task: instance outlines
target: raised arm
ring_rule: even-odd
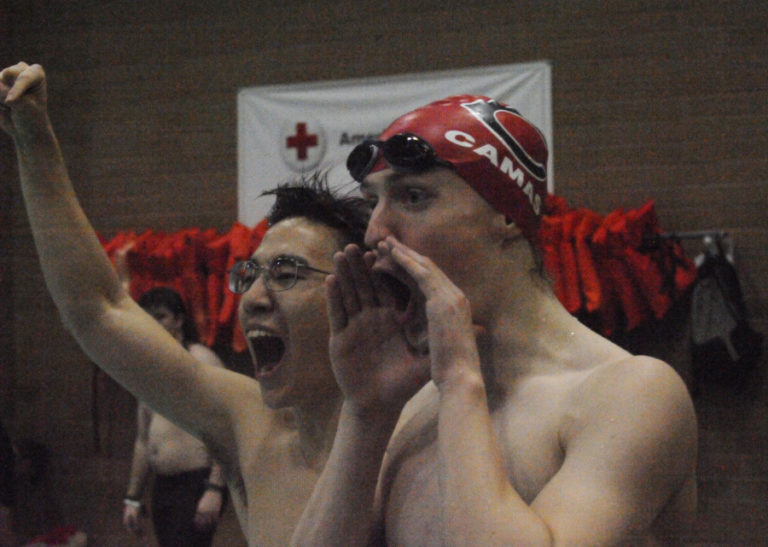
[[[232,450],[235,437],[231,427],[230,411],[242,397],[234,396],[244,386],[235,373],[202,365],[132,300],[121,284],[75,195],[59,146],[47,113],[47,83],[42,66],[21,64],[4,69],[0,75],[0,123],[14,140],[23,195],[46,284],[65,325],[91,359],[110,375],[154,410],[171,419],[190,432],[224,450]]]

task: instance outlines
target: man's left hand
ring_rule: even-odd
[[[203,531],[210,530],[216,527],[219,521],[220,517],[223,500],[223,493],[216,490],[209,489],[204,492],[198,503],[196,513],[194,519],[194,524],[197,529]]]
[[[468,365],[479,373],[480,367],[476,338],[483,330],[480,326],[473,324],[470,302],[465,295],[436,264],[426,257],[417,253],[390,235],[385,241],[379,243],[377,250],[381,254],[388,254],[416,281],[426,300],[425,308],[428,325],[429,353],[432,379],[438,386]]]

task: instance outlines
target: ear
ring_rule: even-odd
[[[511,219],[500,213],[495,213],[492,224],[494,234],[498,236],[503,246],[506,246],[523,237],[523,235],[520,229]]]

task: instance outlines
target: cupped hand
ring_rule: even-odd
[[[128,531],[139,536],[142,532],[141,521],[141,508],[130,505],[125,505],[123,513],[123,525]]]
[[[410,346],[404,336],[404,314],[396,308],[391,297],[372,277],[371,270],[375,257],[371,252],[363,254],[357,245],[350,245],[334,256],[334,273],[327,278],[326,287],[331,334],[330,353],[334,374],[347,402],[361,415],[372,413],[399,413],[404,405],[429,379],[429,359]]]
[[[424,296],[428,328],[429,353],[431,361],[431,377],[439,387],[445,380],[467,369],[475,373],[480,373],[480,363],[476,338],[483,329],[473,323],[471,304],[466,296],[433,261],[409,248],[392,236],[388,236],[385,240],[379,243],[377,250],[380,256],[389,256],[411,276]]]
[[[216,527],[220,517],[223,499],[223,493],[213,490],[206,490],[199,500],[194,518],[194,525],[197,530],[204,531],[211,530]]]

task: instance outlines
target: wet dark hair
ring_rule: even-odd
[[[263,192],[261,196],[275,195],[276,200],[267,216],[267,222],[270,227],[283,220],[295,217],[301,217],[337,230],[340,236],[340,247],[343,248],[346,244],[355,243],[362,248],[364,244],[364,237],[371,211],[370,205],[361,197],[349,195],[340,195],[328,186],[327,173],[317,171],[309,175],[302,175],[299,179],[280,185],[273,189]]]
[[[165,308],[171,312],[175,317],[182,317],[182,341],[185,346],[199,342],[199,336],[195,325],[189,316],[183,300],[180,294],[176,291],[168,287],[155,287],[145,292],[139,299],[138,303],[144,310],[149,311],[153,309]]]

